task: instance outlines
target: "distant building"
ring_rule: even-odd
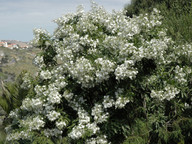
[[[8,47],[8,46],[7,42],[0,42],[0,46],[7,47]]]
[[[3,43],[5,42],[0,42],[0,46],[3,46]]]
[[[15,49],[14,48],[18,49],[19,48],[18,45],[13,43],[14,44],[8,44],[8,46],[7,47],[11,49]]]
[[[13,40],[5,40],[7,41],[3,40],[1,41],[0,39],[0,46],[9,48],[10,49],[24,49],[32,47],[32,46],[27,43],[19,41]]]

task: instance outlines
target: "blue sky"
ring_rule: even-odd
[[[82,4],[84,7],[86,11],[90,8],[90,0],[0,0],[0,40],[13,40],[28,41],[32,40],[33,36],[33,29],[36,28],[42,28],[47,30],[51,33],[53,32],[56,27],[56,24],[51,21],[55,19],[56,19],[64,14],[66,14],[70,12],[75,12],[77,6]],[[107,11],[111,12],[113,9],[118,11],[119,10],[123,9],[124,5],[130,3],[131,0],[94,0],[96,3],[104,7]]]

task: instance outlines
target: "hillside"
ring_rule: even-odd
[[[37,52],[38,54],[39,50],[34,48],[26,49],[11,49],[3,47],[0,47],[0,80],[2,80],[6,82],[13,81],[16,76],[17,76],[24,70],[31,71],[29,72],[33,75],[36,73],[37,69],[32,63],[33,60]]]

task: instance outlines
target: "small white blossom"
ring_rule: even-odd
[[[115,71],[116,79],[118,80],[128,78],[132,79],[131,80],[135,78],[138,72],[136,68],[132,67],[134,66],[134,62],[131,60],[127,60],[122,64],[117,66],[117,67]]]
[[[58,116],[62,115],[60,113],[53,110],[54,111],[51,111],[46,115],[47,117],[50,121],[54,121],[60,117]]]
[[[21,88],[25,89],[29,89],[32,85],[32,84],[29,73],[25,73],[23,77],[22,76],[23,83],[21,84]]]
[[[175,80],[181,84],[182,85],[186,85],[187,83],[187,79],[184,77],[186,77],[186,73],[185,73],[183,68],[182,68],[177,65],[175,68],[175,72],[174,70],[175,74]]]
[[[35,110],[36,112],[37,113],[41,111],[42,109],[43,101],[39,98],[34,99],[36,98],[29,99],[31,98],[27,98],[23,100],[21,107],[21,109],[31,111],[31,110]]]
[[[120,109],[124,107],[125,107],[126,104],[130,102],[130,99],[128,97],[124,97],[123,95],[124,89],[122,88],[118,88],[116,92],[115,91],[116,100],[114,106],[115,104],[115,108],[119,108]]]
[[[110,115],[106,112],[104,112],[101,104],[95,104],[93,108],[92,107],[92,111],[91,115],[94,116],[94,121],[95,119],[96,123],[102,123],[106,121],[107,121],[107,120],[109,116]]]
[[[42,71],[40,72],[40,76],[43,80],[46,79],[44,80],[51,79],[51,72],[48,71],[50,70],[45,70],[47,71]]]
[[[64,132],[56,128],[52,129],[45,129],[43,132],[45,136],[49,137],[53,136],[57,137],[61,135],[61,134]]]
[[[164,90],[157,91],[153,90],[152,90],[150,95],[151,95],[152,98],[157,98],[162,101],[166,99],[166,100],[170,100],[174,98],[174,97],[181,91],[176,88],[170,85],[167,85],[164,89]]]
[[[55,90],[51,91],[48,95],[47,100],[49,103],[55,104],[55,103],[59,104],[61,101],[61,97],[62,97],[60,93],[59,95],[59,92]]]
[[[44,127],[45,123],[43,120],[44,119],[40,116],[36,116],[36,117],[31,118],[33,117],[29,117],[25,120],[21,120],[20,125],[21,126],[28,128],[30,131],[33,130],[40,130],[40,128]]]
[[[61,130],[68,125],[66,123],[65,121],[57,121],[56,124],[57,128]]]
[[[95,138],[91,138],[86,141],[86,144],[110,144],[110,142],[108,142],[107,137],[106,135],[102,135],[100,136],[99,136]]]
[[[104,99],[102,103],[104,108],[106,109],[107,108],[111,108],[115,103],[115,102],[112,98],[111,99],[109,95],[105,96],[104,95]]]

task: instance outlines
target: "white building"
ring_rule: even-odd
[[[8,43],[6,42],[0,42],[0,46],[7,47],[8,47]]]

